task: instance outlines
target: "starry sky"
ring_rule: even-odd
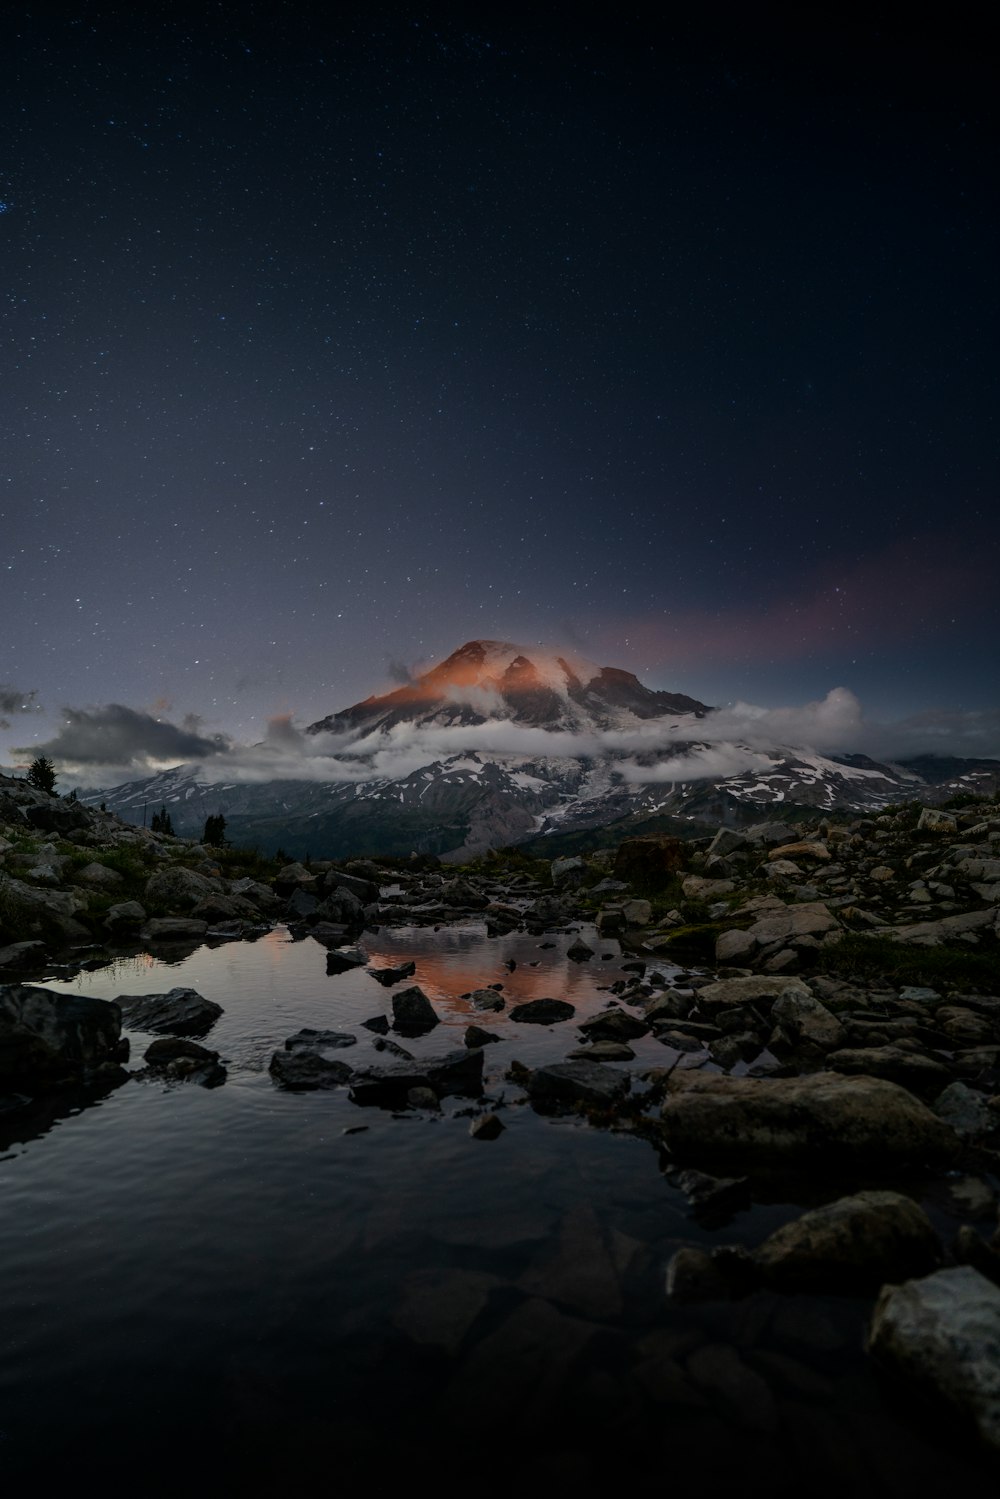
[[[888,21],[877,6],[854,18],[718,6],[700,23],[644,9],[555,9],[519,22],[509,8],[338,6],[326,21],[290,4],[112,6],[82,3],[5,10],[0,197],[4,305],[0,507],[0,763],[19,763],[15,748],[48,744],[67,707],[98,716],[114,703],[196,734],[253,742],[275,714],[307,723],[395,682],[475,636],[559,645],[710,703],[798,704],[845,686],[877,717],[998,715],[998,595],[996,87],[976,12],[951,11],[935,32]]]

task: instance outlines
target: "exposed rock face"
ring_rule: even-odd
[[[148,903],[165,905],[172,910],[189,910],[207,897],[224,893],[221,881],[206,876],[184,866],[177,865],[156,871],[148,880],[145,887],[145,898]]]
[[[819,1074],[795,1078],[740,1078],[682,1073],[673,1076],[660,1113],[667,1145],[681,1158],[774,1159],[798,1163],[837,1160],[865,1165],[944,1163],[956,1156],[959,1147],[956,1135],[908,1091],[882,1079]]]
[[[940,1243],[925,1212],[911,1199],[893,1191],[863,1191],[808,1212],[774,1232],[753,1255],[764,1282],[781,1289],[860,1289],[879,1285],[889,1278],[897,1279],[931,1271],[940,1258]]]
[[[872,1321],[869,1346],[873,1355],[918,1385],[931,1390],[971,1418],[985,1443],[1000,1453],[1000,1290],[974,1268],[962,1266],[939,1271],[922,1279],[885,1287],[877,1302]]]
[[[205,1034],[223,1012],[221,1005],[204,998],[191,988],[175,988],[161,995],[119,995],[117,1002],[128,1026],[134,1029],[181,1036],[197,1036]]]
[[[121,1029],[121,1010],[117,1004],[84,996],[57,994],[47,989],[26,985],[0,986],[0,1085],[21,1085],[81,1076],[109,1061],[117,1059]]]

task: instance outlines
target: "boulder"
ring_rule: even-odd
[[[111,906],[107,913],[104,923],[106,929],[111,933],[132,932],[146,921],[147,914],[143,906],[138,901],[124,901]]]
[[[45,944],[39,940],[27,940],[0,947],[0,973],[12,974],[32,968],[44,961],[46,951]]]
[[[985,1097],[960,1081],[956,1081],[945,1087],[933,1105],[933,1112],[948,1125],[962,1140],[974,1140],[996,1129],[1000,1124],[1000,1119],[990,1107]]]
[[[165,1037],[151,1043],[144,1055],[147,1065],[155,1071],[161,1071],[172,1080],[196,1082],[202,1086],[211,1087],[220,1086],[226,1079],[226,1069],[219,1064],[219,1054],[187,1039]]]
[[[275,1052],[269,1067],[270,1074],[280,1085],[292,1091],[311,1091],[329,1089],[351,1082],[354,1070],[347,1064],[337,1059],[326,1056],[319,1050],[300,1048]]]
[[[572,961],[579,963],[587,961],[594,956],[594,950],[578,938],[567,948],[566,957]]]
[[[908,1091],[884,1079],[823,1074],[786,1078],[727,1077],[686,1072],[672,1074],[661,1110],[663,1136],[668,1147],[683,1159],[723,1157],[741,1162],[756,1160],[814,1164],[823,1159],[862,1167],[951,1162],[960,1146],[955,1133]]]
[[[923,1389],[932,1391],[972,1420],[985,1444],[1000,1453],[1000,1290],[973,1267],[961,1266],[942,1270],[918,1280],[884,1287],[876,1303],[869,1336],[869,1350],[874,1357]]]
[[[140,938],[145,942],[154,943],[181,941],[197,941],[204,937],[208,930],[208,923],[204,920],[176,917],[152,918],[144,924],[139,933]]]
[[[192,1036],[205,1034],[223,1012],[222,1006],[205,998],[190,988],[177,987],[163,994],[143,995],[118,995],[117,1003],[129,1028],[161,1034]]]
[[[783,998],[801,1001],[812,999],[811,991],[802,980],[794,977],[776,975],[743,977],[722,980],[706,985],[697,991],[697,1005],[707,1014],[745,1004],[769,1008],[771,1003]]]
[[[791,1044],[806,1043],[827,1052],[844,1046],[848,1035],[841,1023],[815,996],[786,992],[775,1001],[771,1010],[771,1018]]]
[[[287,1038],[284,1043],[285,1050],[290,1051],[312,1050],[322,1053],[328,1050],[344,1049],[356,1044],[357,1038],[353,1033],[314,1029],[307,1027]]]
[[[811,860],[815,862],[826,862],[831,860],[831,852],[825,843],[813,841],[800,841],[780,845],[769,850],[768,855],[768,861],[785,860]]]
[[[525,1088],[533,1104],[545,1106],[583,1106],[608,1108],[629,1091],[631,1081],[628,1074],[618,1069],[594,1061],[572,1061],[548,1065],[535,1069],[525,1081]]]
[[[0,1083],[14,1085],[53,1081],[80,1076],[118,1057],[121,1028],[121,1011],[118,1004],[81,995],[59,994],[41,987],[22,985],[0,986]]]
[[[491,988],[483,988],[471,992],[468,997],[470,1002],[475,1009],[485,1012],[499,1012],[505,1009],[506,1002],[501,993]]]
[[[954,817],[936,808],[924,807],[921,811],[917,824],[917,832],[927,832],[939,835],[954,833],[958,830],[956,821]]]
[[[574,886],[579,884],[586,875],[586,864],[582,858],[574,856],[555,859],[550,866],[550,873],[553,886]]]
[[[111,892],[122,884],[123,877],[118,871],[95,862],[87,865],[78,870],[72,877],[72,882],[84,885],[100,891]]]
[[[594,1015],[580,1024],[579,1029],[585,1038],[595,1041],[624,1042],[649,1033],[650,1021],[639,1018],[620,1008],[614,1007]]]
[[[941,1246],[926,1213],[910,1198],[893,1191],[862,1191],[810,1211],[775,1231],[756,1251],[753,1257],[764,1282],[779,1290],[859,1290],[880,1285],[886,1281],[927,1273],[939,1263]]]
[[[180,865],[172,865],[155,871],[149,878],[144,888],[144,898],[148,904],[164,906],[173,911],[189,911],[202,900],[210,896],[225,893],[221,882]]]
[[[648,900],[640,899],[634,899],[624,903],[622,911],[627,927],[634,928],[647,926],[652,920],[652,906]]]
[[[462,1048],[439,1057],[399,1061],[384,1068],[357,1070],[351,1080],[351,1098],[356,1104],[392,1108],[406,1105],[412,1089],[429,1088],[436,1097],[456,1096],[478,1097],[482,1091],[483,1053],[479,1048]]]
[[[426,996],[418,986],[412,986],[406,990],[400,991],[392,996],[393,1028],[403,1035],[418,1035],[431,1029],[439,1023],[438,1017]]]
[[[877,1046],[847,1047],[830,1052],[825,1059],[825,1066],[833,1071],[848,1075],[865,1075],[889,1080],[920,1094],[933,1095],[949,1083],[951,1075],[947,1067],[936,1059],[899,1046]]]

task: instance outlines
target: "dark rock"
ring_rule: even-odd
[[[588,1106],[607,1108],[623,1097],[629,1090],[631,1083],[629,1075],[617,1069],[593,1061],[574,1061],[543,1066],[532,1071],[525,1081],[525,1087],[533,1104],[548,1105]]]
[[[154,995],[118,995],[117,1002],[129,1028],[167,1034],[188,1036],[205,1034],[223,1012],[222,1006],[206,999],[191,988],[176,988],[164,994]]]
[[[375,1016],[361,1022],[363,1027],[379,1035],[386,1036],[390,1027],[387,1017],[381,1016]]]
[[[506,1005],[505,999],[493,988],[485,988],[473,991],[467,996],[475,1009],[486,1012],[498,1012],[504,1010]]]
[[[572,1018],[575,1013],[575,1007],[567,1002],[552,998],[542,998],[514,1006],[509,1013],[509,1018],[515,1022],[548,1025],[565,1021]]]
[[[487,1044],[497,1042],[501,1039],[499,1035],[475,1025],[469,1025],[466,1029],[464,1036],[464,1042],[467,1047],[480,1047]]]
[[[622,1009],[615,1007],[601,1012],[580,1023],[579,1030],[587,1039],[623,1042],[647,1034],[651,1028],[649,1022],[633,1015]]]
[[[332,975],[365,966],[368,961],[368,954],[361,948],[357,946],[346,946],[326,951],[326,965],[327,973]]]
[[[497,1138],[504,1130],[504,1125],[498,1116],[491,1112],[474,1118],[469,1127],[469,1133],[472,1138],[489,1141]]]
[[[808,1212],[775,1231],[756,1251],[753,1258],[766,1284],[785,1290],[823,1289],[840,1290],[874,1288],[888,1280],[897,1281],[932,1270],[940,1262],[941,1246],[925,1212],[912,1199],[892,1191],[863,1191]]]
[[[381,984],[385,987],[389,987],[405,978],[412,976],[416,970],[416,964],[412,960],[396,966],[379,968],[368,967],[367,972]]]
[[[344,1062],[322,1055],[320,1051],[300,1049],[292,1051],[277,1051],[272,1057],[269,1070],[274,1079],[289,1090],[298,1091],[309,1091],[332,1088],[350,1082],[353,1076],[352,1068]]]
[[[212,1051],[189,1040],[165,1037],[150,1044],[143,1057],[151,1069],[164,1072],[173,1080],[195,1082],[204,1087],[218,1087],[226,1081],[226,1069],[220,1065],[218,1052]]]
[[[479,1096],[482,1090],[483,1053],[478,1049],[460,1049],[436,1058],[420,1058],[407,1062],[399,1062],[382,1069],[366,1069],[355,1072],[351,1081],[351,1097],[357,1104],[391,1108],[403,1106],[411,1089],[419,1087],[431,1088],[438,1098],[446,1096]]]
[[[575,962],[583,962],[587,961],[594,956],[594,950],[581,940],[577,939],[567,950],[566,954],[567,958]]]
[[[641,884],[649,880],[662,880],[683,868],[686,852],[684,844],[678,839],[667,836],[655,836],[646,838],[628,839],[620,844],[615,854],[614,872],[617,877],[629,883],[636,882]]]
[[[33,940],[28,940],[11,944],[0,949],[0,972],[14,973],[36,967],[44,960],[46,950],[44,942]]]
[[[198,941],[206,935],[208,928],[207,921],[190,918],[167,917],[150,919],[142,928],[139,935],[144,942],[154,943]]]
[[[121,1012],[119,1004],[79,995],[61,995],[43,988],[24,985],[0,986],[0,1080],[4,1085],[50,1081],[81,1076],[117,1059],[121,1027]]]
[[[423,1033],[433,1028],[439,1023],[439,1019],[426,996],[418,986],[413,986],[392,996],[393,1029],[404,1035],[415,1035]]]

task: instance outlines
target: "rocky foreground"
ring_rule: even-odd
[[[383,1055],[378,1065],[350,1061],[357,1034],[307,1029],[289,1038],[270,1064],[275,1085],[298,1092],[345,1088],[358,1106],[437,1111],[448,1097],[471,1098],[469,1132],[476,1141],[500,1139],[505,1108],[525,1106],[643,1135],[661,1151],[666,1172],[702,1223],[717,1226],[717,1244],[681,1247],[666,1270],[666,1295],[680,1301],[741,1297],[751,1290],[846,1292],[872,1297],[871,1353],[885,1365],[961,1409],[990,1448],[1000,1451],[1000,1236],[996,1217],[1000,1130],[1000,809],[987,803],[954,811],[909,807],[855,823],[769,824],[688,844],[655,837],[550,865],[498,859],[454,875],[426,859],[388,866],[362,860],[250,868],[238,855],[151,833],[7,780],[0,782],[0,999],[0,1085],[12,1107],[47,1089],[128,1080],[122,1026],[154,1036],[143,1055],[148,1074],[214,1086],[226,1080],[218,1054],[202,1044],[221,1011],[191,989],[108,1002],[58,995],[30,981],[59,963],[101,962],[118,951],[180,952],[201,942],[251,937],[279,919],[326,947],[329,972],[368,967],[375,1013],[364,1023]],[[411,963],[374,968],[363,946],[366,929],[481,921],[489,934],[567,932],[585,923],[620,944],[623,957],[605,1009],[575,1027],[562,1060],[529,1069],[508,1058],[496,1075],[485,1064],[500,1031],[469,1024],[461,1046],[432,1050],[439,1018]],[[781,1181],[785,1200],[825,1200],[750,1249],[726,1242],[725,1225],[735,1211]],[[503,986],[486,983],[465,997],[471,1009],[521,1025],[574,1026],[574,1007],[557,995],[506,1010]],[[944,1243],[923,1207],[931,1181],[964,1221],[953,1243]],[[579,933],[567,956],[584,964],[597,956]],[[648,1040],[663,1045],[663,1064],[648,1066]]]

